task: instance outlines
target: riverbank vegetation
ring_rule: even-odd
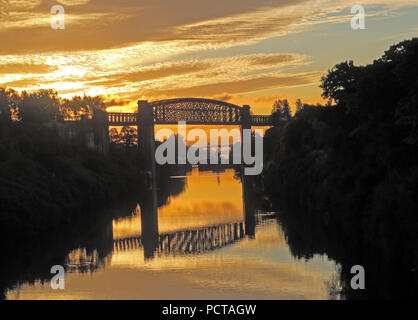
[[[310,256],[315,253],[326,251],[341,261],[343,255],[352,257],[356,251],[357,263],[367,263],[367,256],[379,254],[379,263],[393,266],[393,272],[409,276],[411,290],[417,290],[418,251],[418,43],[418,37],[392,46],[381,58],[366,66],[357,66],[351,61],[337,64],[322,80],[323,97],[327,99],[329,104],[313,106],[299,103],[298,109],[293,117],[289,117],[284,101],[277,102],[273,115],[277,118],[288,118],[285,125],[279,125],[267,131],[265,138],[265,188],[278,207],[292,214],[292,219],[308,221],[319,237],[312,236],[315,240],[303,250],[295,250],[297,256]]]
[[[12,90],[0,89],[0,233],[3,237],[18,236],[31,237],[50,230],[57,230],[92,211],[97,211],[111,202],[141,189],[141,157],[136,148],[113,144],[107,156],[88,148],[81,141],[62,139],[54,128],[44,125],[49,121],[67,116],[72,109],[71,115],[91,113],[96,109],[103,109],[104,105],[100,98],[76,97],[71,100],[61,100],[52,90],[42,90],[29,94],[24,92],[20,94]]]

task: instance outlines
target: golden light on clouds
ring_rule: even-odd
[[[349,28],[351,1],[344,0],[336,2],[331,0],[299,1],[282,0],[270,1],[258,0],[204,1],[180,0],[175,2],[160,0],[128,0],[121,3],[108,0],[61,0],[57,2],[65,8],[65,30],[52,30],[50,26],[50,2],[40,0],[11,0],[3,3],[2,10],[8,13],[0,18],[0,34],[2,41],[0,48],[0,86],[12,87],[18,90],[34,90],[38,88],[54,88],[64,97],[83,94],[104,96],[110,107],[117,107],[122,111],[125,104],[131,110],[138,98],[153,100],[186,96],[207,97],[223,97],[234,103],[252,104],[256,111],[263,113],[269,112],[274,99],[285,94],[292,97],[300,97],[308,103],[321,101],[318,87],[320,76],[338,60],[340,47],[346,47],[342,40],[353,32]],[[323,28],[325,33],[332,32],[333,26],[346,23],[346,28],[338,44],[330,43],[319,56],[314,49],[323,45],[312,43],[304,48],[292,48],[292,37],[302,36],[317,28]],[[379,19],[389,19],[390,13],[417,5],[415,0],[366,0],[361,4],[367,7],[367,16]],[[283,39],[289,46],[277,45],[273,48],[267,41],[280,41],[275,39]],[[375,44],[377,54],[381,48]]]
[[[211,172],[207,173],[194,170],[192,175],[188,176],[186,190],[182,193],[180,197],[171,197],[166,205],[158,209],[158,228],[160,233],[168,233],[186,229],[186,230],[231,223],[244,222],[244,216],[242,198],[242,186],[234,177],[234,172],[230,170],[218,177],[214,177]],[[121,219],[113,221],[113,235],[114,239],[124,238],[133,236],[137,236],[141,234],[141,210],[139,205],[131,217]]]

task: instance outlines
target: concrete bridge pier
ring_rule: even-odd
[[[255,213],[254,195],[253,182],[254,176],[247,176],[243,174],[242,183],[243,193],[243,197],[245,224],[245,235],[252,239],[255,238],[255,228],[256,224],[255,217]]]
[[[252,122],[251,117],[251,108],[249,105],[245,105],[242,107],[241,114],[241,136],[243,136],[242,134],[244,129],[251,129]]]
[[[245,225],[245,235],[251,238],[255,238],[255,213],[254,204],[252,200],[253,192],[253,187],[252,189],[253,182],[251,176],[246,176],[244,170],[246,165],[243,158],[243,131],[247,129],[251,130],[252,121],[251,118],[251,107],[248,105],[244,105],[241,110],[242,110],[241,117],[241,149],[242,171],[242,176],[243,198],[244,205]]]
[[[138,145],[141,151],[143,151],[144,157],[145,157],[144,170],[150,171],[155,178],[155,165],[154,154],[155,150],[154,135],[154,127],[153,110],[152,106],[147,102],[149,101],[141,100],[138,103]]]
[[[143,199],[140,204],[141,210],[141,239],[144,250],[144,256],[145,260],[154,258],[155,252],[157,251],[159,243],[158,239],[159,235],[158,226],[158,208],[156,196],[156,192],[153,190],[149,190],[145,192]]]
[[[143,161],[144,178],[147,185],[147,190],[144,199],[144,203],[141,204],[141,215],[142,225],[147,227],[142,229],[142,237],[145,253],[145,258],[152,258],[158,245],[158,222],[157,199],[157,177],[155,159],[155,145],[154,128],[153,109],[151,104],[141,99],[138,103],[138,145],[144,156]]]
[[[242,167],[244,168],[245,165],[243,157],[243,151],[244,145],[243,141],[244,135],[244,130],[249,129],[251,130],[251,115],[250,106],[248,105],[244,105],[241,110],[241,123],[240,127],[241,135],[241,157]]]

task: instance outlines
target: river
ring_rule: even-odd
[[[325,255],[314,254],[311,258],[296,258],[292,253],[282,227],[280,213],[267,211],[252,205],[245,187],[232,169],[223,172],[201,171],[195,168],[184,176],[174,176],[170,178],[175,185],[182,184],[181,190],[171,195],[157,208],[158,216],[155,226],[142,225],[148,223],[141,217],[145,207],[138,204],[136,208],[122,217],[115,218],[100,230],[100,241],[92,241],[88,247],[78,247],[63,249],[60,253],[66,272],[64,290],[52,290],[48,270],[41,274],[29,271],[4,290],[5,299],[323,299],[338,298],[334,289],[338,288],[339,266]],[[145,240],[147,231],[151,236],[151,241]]]

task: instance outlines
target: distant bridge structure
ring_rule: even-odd
[[[249,106],[242,107],[232,104],[226,102],[208,99],[192,98],[182,98],[178,99],[162,100],[153,102],[143,101],[138,101],[138,113],[108,113],[108,124],[111,126],[137,126],[140,121],[141,112],[145,109],[151,109],[152,119],[152,124],[176,124],[180,121],[184,121],[188,124],[215,125],[233,125],[272,126],[271,116],[263,115],[251,115]]]
[[[231,125],[237,125],[244,129],[249,129],[254,126],[272,126],[273,122],[271,116],[267,115],[251,115],[250,106],[246,105],[241,107],[227,102],[200,98],[181,98],[150,102],[142,100],[138,101],[138,111],[131,113],[107,112],[95,110],[91,116],[86,115],[77,117],[64,118],[63,122],[53,124],[58,127],[60,135],[66,138],[82,137],[88,147],[93,148],[106,154],[109,149],[109,126],[134,126],[138,127],[138,144],[147,154],[154,149],[154,125],[175,125],[182,121],[192,125],[218,125],[222,126]]]
[[[244,224],[240,223],[207,227],[201,229],[178,231],[173,233],[159,234],[158,227],[156,167],[155,160],[155,144],[154,125],[175,125],[182,121],[194,125],[212,125],[225,126],[229,125],[240,126],[242,135],[242,130],[249,129],[254,126],[273,126],[273,120],[271,116],[251,114],[250,106],[246,105],[242,107],[222,101],[193,98],[182,98],[150,102],[142,100],[138,101],[138,111],[134,113],[108,113],[96,110],[91,117],[72,118],[52,125],[57,125],[59,134],[69,138],[80,137],[86,140],[88,146],[106,153],[109,147],[109,126],[138,126],[138,144],[145,158],[141,169],[151,174],[146,176],[151,188],[144,190],[147,199],[141,206],[141,225],[146,227],[141,230],[141,236],[117,240],[113,243],[115,251],[123,251],[132,248],[144,248],[145,257],[152,257],[154,252],[170,254],[199,252],[213,250],[235,242],[247,235],[250,239],[255,236],[254,209],[251,201],[247,201],[252,195],[250,177],[243,175],[244,208],[245,218]],[[85,265],[89,265],[98,259],[87,257]]]
[[[243,135],[243,130],[247,130],[254,126],[271,126],[273,123],[271,116],[263,115],[252,115],[249,105],[240,106],[225,102],[216,100],[199,98],[181,98],[177,99],[173,99],[150,102],[143,100],[138,101],[138,113],[108,113],[107,121],[109,126],[138,126],[138,143],[139,147],[147,158],[144,164],[144,171],[150,172],[155,178],[155,161],[154,156],[155,144],[154,125],[173,125],[182,122],[192,125],[238,125],[241,129],[241,138]]]

